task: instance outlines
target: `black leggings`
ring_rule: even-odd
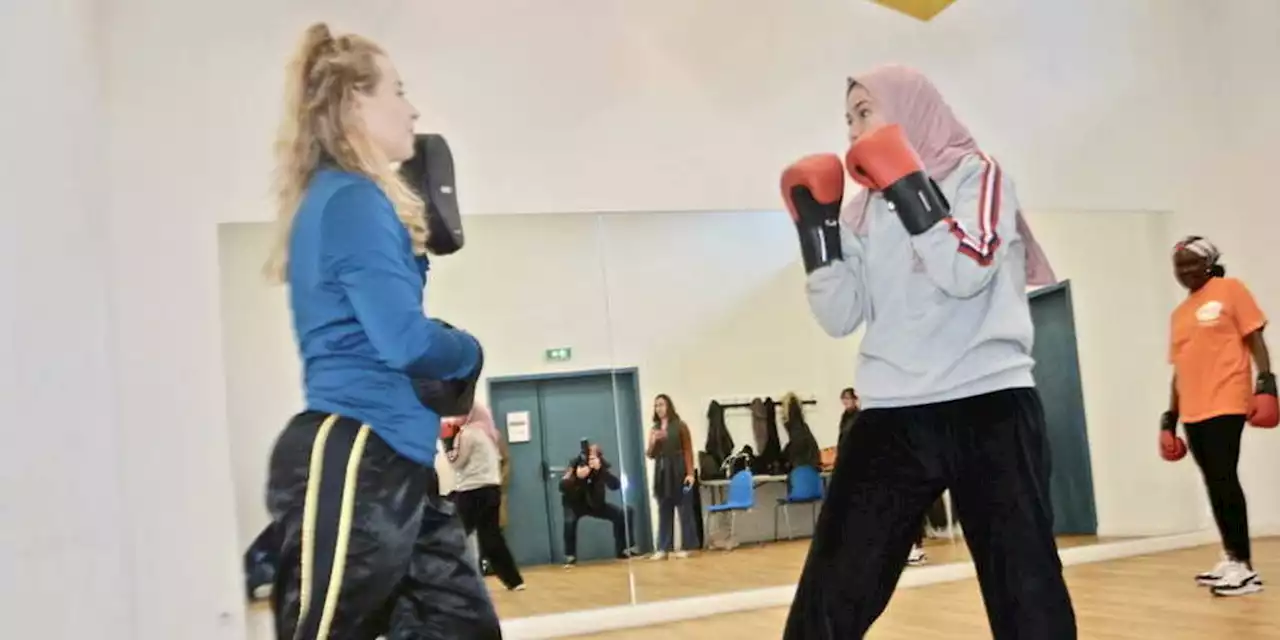
[[[1226,415],[1184,425],[1190,450],[1201,471],[1209,496],[1216,524],[1220,532],[1225,550],[1235,560],[1246,563],[1252,562],[1246,499],[1238,476],[1237,469],[1245,420],[1245,415]]]
[[[317,412],[304,412],[290,421],[276,442],[269,465],[267,504],[279,537],[279,563],[272,600],[278,638],[301,640],[340,638],[347,640],[417,640],[467,638],[494,640],[502,638],[498,618],[482,578],[467,553],[466,534],[451,505],[440,496],[436,471],[399,455],[376,434],[356,420]]]
[[[507,588],[514,588],[521,585],[524,581],[506,542],[499,525],[502,495],[500,486],[492,485],[464,491],[455,492],[454,498],[464,527],[468,534],[475,532],[479,549],[479,555],[488,560],[495,573]]]
[[[1043,409],[1035,389],[1012,389],[955,401],[913,407],[864,410],[838,450],[837,462],[784,631],[785,640],[841,640],[862,638],[888,604],[929,506],[949,487],[976,569],[994,639],[1074,640],[1077,636],[1076,620],[1055,544],[1049,489],[1050,472]]]
[[[598,507],[594,508],[583,507],[579,509],[569,505],[564,505],[564,535],[565,555],[570,557],[577,556],[577,536],[578,522],[583,518],[589,517],[601,519],[612,522],[615,544],[615,552],[618,557],[622,557],[627,550],[631,548],[633,536],[629,536],[627,523],[635,521],[633,509],[628,505],[625,514],[622,508],[612,504],[606,503]]]

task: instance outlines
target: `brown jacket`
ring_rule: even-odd
[[[685,475],[689,476],[694,474],[693,445],[690,431],[684,421],[678,422],[678,428],[682,451],[685,464]],[[650,437],[647,450],[647,456],[651,459],[656,458],[660,452],[660,446],[655,436],[660,430],[655,429],[650,431]]]

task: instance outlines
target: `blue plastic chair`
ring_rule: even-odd
[[[788,492],[786,498],[779,498],[775,507],[775,539],[777,528],[777,514],[780,509],[785,517],[788,534],[787,540],[792,538],[792,530],[789,515],[789,506],[796,504],[812,504],[813,518],[816,525],[818,504],[824,499],[824,484],[819,470],[812,466],[801,466],[793,469],[788,476]]]
[[[720,504],[712,505],[707,508],[708,514],[708,529],[710,529],[711,518],[714,514],[728,512],[730,516],[730,539],[733,539],[736,521],[736,513],[740,511],[750,511],[755,505],[754,475],[748,470],[743,470],[734,474],[729,481],[726,501]]]

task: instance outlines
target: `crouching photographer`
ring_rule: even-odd
[[[560,484],[564,509],[564,524],[565,564],[570,567],[576,563],[577,524],[580,519],[588,517],[606,520],[612,522],[617,558],[629,558],[635,553],[630,544],[629,522],[634,522],[633,510],[628,506],[625,513],[621,508],[606,501],[606,490],[619,490],[621,486],[619,478],[613,474],[598,445],[583,440],[582,452],[570,462]]]

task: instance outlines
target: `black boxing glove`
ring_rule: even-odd
[[[426,221],[429,232],[426,248],[432,255],[449,255],[463,248],[465,239],[455,183],[453,154],[445,138],[438,134],[416,134],[415,139],[414,156],[400,166],[401,175],[424,199],[426,207]]]
[[[423,378],[414,378],[412,382],[416,393],[421,403],[441,417],[467,416],[471,411],[478,383],[483,369],[484,355],[482,347],[477,340],[477,361],[472,370],[463,378],[451,380],[442,380]],[[434,320],[449,330],[458,330],[450,324],[442,320]]]
[[[798,232],[805,272],[810,273],[823,266],[843,259],[839,223],[839,215],[843,197],[844,171],[838,157],[833,154],[814,154],[800,159],[784,169],[781,179],[782,196]]]

